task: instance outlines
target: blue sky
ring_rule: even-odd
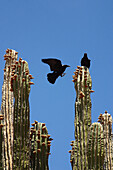
[[[113,0],[99,0],[0,0],[0,61],[1,65],[0,70],[0,90],[1,88],[0,99],[2,96],[3,70],[4,64],[3,56],[7,48],[14,49],[19,52],[19,57],[27,61],[28,61],[30,72],[34,77],[34,81],[35,85],[31,87],[30,98],[30,116],[31,124],[35,120],[46,123],[49,133],[53,139],[51,149],[51,155],[49,159],[49,164],[50,170],[71,170],[70,160],[70,156],[68,152],[71,148],[70,141],[74,139],[74,104],[76,96],[72,79],[73,72],[80,63],[82,56],[86,51],[91,61],[90,73],[92,78],[92,88],[96,93],[91,94],[92,104],[92,122],[96,122],[100,113],[102,113],[106,110],[113,116]],[[54,85],[50,84],[46,79],[46,75],[49,71],[49,66],[42,63],[41,58],[48,58],[50,57],[61,59],[63,64],[68,64],[72,67],[66,69],[66,74],[63,78],[59,78]]]

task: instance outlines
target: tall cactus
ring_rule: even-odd
[[[2,147],[2,157],[0,161],[2,161],[3,162],[2,167],[4,169],[12,169],[13,167],[13,138],[14,131],[13,122],[14,117],[13,111],[14,113],[13,104],[13,99],[14,101],[13,92],[11,90],[11,77],[13,73],[13,65],[17,59],[17,53],[16,51],[7,49],[6,52],[6,54],[4,56],[4,60],[6,61],[4,71],[4,80],[2,88],[2,97],[1,114],[2,114],[4,118],[3,121],[3,126],[4,124],[2,131],[4,139],[3,138]]]
[[[91,77],[89,72],[88,68],[87,68],[83,66],[81,68],[79,65],[74,73],[76,74],[72,77],[74,78],[76,94],[75,111],[75,122],[74,120],[75,128],[75,134],[74,151],[74,155],[72,151],[71,161],[72,165],[72,166],[74,170],[80,170],[85,168],[88,167],[87,151],[88,133],[88,128],[90,127],[91,123],[91,104],[90,93],[93,91],[91,90],[92,84]]]
[[[31,74],[29,74],[28,63],[21,58],[20,57],[18,62],[17,59],[17,55],[18,53],[14,50],[7,49],[5,54],[4,56],[4,60],[6,60],[4,71],[4,81],[2,89],[2,102],[0,116],[0,169],[3,170],[18,170],[20,169],[25,170],[23,169],[29,170],[34,168],[34,164],[33,163],[31,164],[32,160],[31,157],[33,152],[33,148],[36,147],[37,139],[37,137],[34,138],[34,133],[30,132],[30,114],[29,101],[30,85],[35,84],[29,80],[33,79],[33,78]],[[42,126],[45,125],[40,123],[36,125],[36,130],[41,131],[42,135],[40,138],[40,143],[45,144],[41,142],[44,142],[46,144],[44,152],[45,152],[45,155],[47,170],[49,169],[48,164],[48,159],[50,147],[50,141],[49,136],[47,132],[47,128]],[[37,165],[35,163],[35,169],[40,170],[40,168],[38,164],[42,163],[41,167],[44,167],[43,163],[40,162],[44,160],[38,159],[36,159]],[[43,140],[43,135],[47,135],[47,139]],[[33,137],[32,141],[31,139],[31,133]],[[33,140],[32,145],[31,144],[31,140],[32,142]],[[43,148],[42,146],[42,150],[43,152]],[[39,129],[37,129],[38,126]]]
[[[19,57],[19,61],[20,62],[16,61],[14,67],[14,76],[11,77],[11,90],[13,90],[14,98],[15,98],[14,107],[14,124],[13,122],[14,130],[14,143],[13,152],[14,150],[13,157],[14,157],[13,162],[13,168],[17,169],[17,168],[21,167],[24,169],[29,169],[29,129],[30,125],[29,116],[30,118],[29,111],[29,100],[30,84],[34,84],[30,82],[31,75],[29,75],[28,65],[26,61],[22,61],[21,57],[20,59]]]
[[[95,91],[91,90],[92,86],[92,81],[90,76],[89,69],[84,66],[80,67],[81,66],[77,66],[77,68],[75,72],[74,73],[72,82],[73,81],[74,83],[76,92],[75,113],[75,119],[74,123],[75,127],[75,141],[71,141],[72,150],[69,151],[70,154],[71,152],[71,156],[70,160],[72,167],[73,170],[105,170],[111,170],[113,169],[112,158],[111,154],[112,148],[111,142],[112,120],[111,115],[106,112],[102,116],[102,113],[99,117],[99,122],[101,123],[93,123],[91,126],[91,104],[90,93]]]

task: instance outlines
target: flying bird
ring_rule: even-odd
[[[90,66],[90,61],[92,60],[88,59],[87,54],[88,53],[84,53],[84,56],[81,60],[81,66],[86,66],[88,69]]]
[[[57,59],[50,58],[48,59],[42,59],[42,62],[48,64],[50,66],[50,70],[54,72],[50,73],[48,73],[47,76],[48,81],[53,84],[54,84],[56,80],[59,76],[63,77],[66,73],[64,73],[64,72],[67,67],[71,67],[68,65],[62,65],[61,61]]]

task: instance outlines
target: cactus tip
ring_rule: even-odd
[[[41,149],[37,149],[37,152],[41,152]]]
[[[36,151],[33,151],[33,154],[36,154]]]
[[[5,125],[2,124],[0,124],[0,128],[1,128]]]
[[[34,83],[33,82],[29,82],[29,85],[34,85]]]
[[[91,93],[96,92],[94,90],[90,90]]]
[[[15,52],[16,56],[18,53],[19,52]]]
[[[45,146],[45,142],[44,143],[43,141],[42,146]]]
[[[80,66],[77,66],[78,69],[80,69]]]

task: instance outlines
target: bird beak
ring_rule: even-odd
[[[68,64],[67,67],[70,67]]]

